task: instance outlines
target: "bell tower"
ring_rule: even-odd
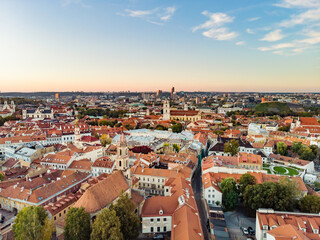
[[[170,104],[168,100],[164,100],[163,107],[163,120],[170,120]]]

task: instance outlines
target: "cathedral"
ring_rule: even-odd
[[[6,100],[2,106],[0,106],[0,117],[4,117],[3,118],[13,115],[15,112],[15,105],[13,101],[12,100],[10,105],[9,105]]]

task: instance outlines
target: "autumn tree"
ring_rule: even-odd
[[[65,240],[88,240],[90,237],[90,217],[89,213],[85,212],[85,210],[82,206],[81,208],[70,208],[66,216],[65,220],[66,224],[64,228],[64,234]]]
[[[107,208],[102,210],[100,214],[98,214],[98,215],[92,226],[92,230],[90,239],[93,240],[99,239],[100,240],[124,240],[123,235],[121,232],[121,224],[119,219],[116,214],[115,210],[107,209]]]

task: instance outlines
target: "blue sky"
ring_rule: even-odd
[[[177,90],[248,91],[320,91],[320,0],[276,0],[268,1],[246,0],[205,0],[201,1],[143,0],[0,0],[0,69],[1,91],[67,91],[71,90],[106,91],[120,90],[143,91],[160,89],[169,90],[171,86],[175,86]]]

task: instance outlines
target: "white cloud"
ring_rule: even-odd
[[[223,25],[223,24],[233,22],[234,18],[235,17],[231,17],[224,13],[211,13],[207,11],[203,11],[202,14],[210,18],[209,19],[209,20],[204,23],[197,26],[193,28],[193,31],[196,31],[200,29],[207,29]]]
[[[306,38],[302,40],[301,40],[297,42],[304,43],[309,45],[313,45],[319,43],[320,43],[320,32],[312,31],[311,31],[307,33],[308,38]]]
[[[246,43],[244,41],[240,41],[235,43],[237,44],[235,45],[240,45],[238,46],[243,45]]]
[[[207,37],[210,38],[217,40],[229,40],[234,38],[238,36],[239,35],[235,32],[228,32],[230,31],[226,28],[212,28],[207,31],[203,32],[202,34]]]
[[[275,30],[267,34],[261,39],[259,40],[263,41],[267,41],[272,42],[278,41],[284,38],[284,34],[283,36],[281,32],[283,30],[279,29],[276,29],[278,30]]]
[[[135,10],[125,9],[125,11],[127,14],[127,16],[134,17],[143,17],[153,14],[155,10]]]
[[[275,6],[287,8],[305,8],[320,7],[320,1],[318,0],[282,0],[280,3],[274,4]]]
[[[250,34],[254,34],[255,33],[252,29],[248,28],[247,27],[246,32]]]
[[[320,8],[316,8],[318,9],[311,9],[304,12],[296,15],[292,15],[291,18],[280,23],[280,26],[287,27],[291,27],[297,25],[307,24],[313,22],[319,21],[320,19]]]
[[[119,15],[126,16],[134,17],[143,19],[148,22],[158,25],[163,25],[163,23],[169,21],[172,17],[176,11],[176,7],[172,6],[169,7],[165,8],[157,8],[149,10],[136,10],[126,9],[125,8],[124,13],[119,13]]]
[[[260,19],[260,17],[254,17],[247,20],[250,22],[256,21]]]
[[[273,45],[269,47],[262,47],[258,48],[258,50],[263,51],[269,51],[282,49],[287,48],[291,48],[296,47],[296,44],[292,43],[282,43],[274,45]]]
[[[205,22],[204,23],[192,28],[193,33],[194,32],[198,30],[204,29],[206,31],[202,32],[203,37],[204,36],[212,39],[219,40],[229,40],[234,38],[238,36],[238,33],[231,31],[227,28],[222,26],[226,25],[225,24],[233,22],[234,18],[235,17],[228,16],[227,14],[219,12],[217,13],[211,13],[207,11],[203,11],[202,14],[208,17],[210,19]]]
[[[160,19],[164,21],[167,21],[171,19],[171,18],[174,14],[176,10],[176,8],[174,7],[169,7],[165,9],[165,15],[161,16]]]

